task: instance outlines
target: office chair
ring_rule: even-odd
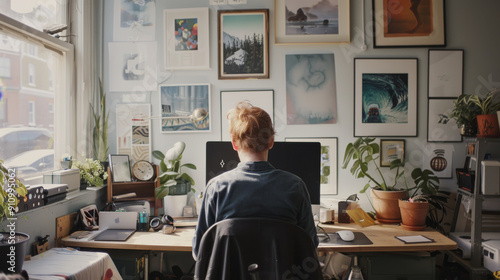
[[[319,262],[317,256],[316,248],[310,237],[299,227],[286,221],[264,218],[234,218],[221,221],[211,226],[203,236],[201,240],[195,268],[195,279],[204,280],[239,280],[308,279],[323,279]]]

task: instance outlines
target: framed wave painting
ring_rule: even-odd
[[[407,59],[355,59],[354,112],[354,136],[417,136],[417,58],[409,58]]]

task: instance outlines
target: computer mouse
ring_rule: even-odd
[[[339,236],[341,240],[349,242],[354,240],[355,238],[355,236],[353,232],[349,230],[341,230],[336,232],[338,236]]]

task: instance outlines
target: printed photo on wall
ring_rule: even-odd
[[[114,18],[113,41],[155,41],[155,17],[156,11],[155,0],[114,0]]]
[[[125,154],[130,156],[131,160],[135,161],[144,160],[151,161],[151,146],[150,135],[151,121],[150,112],[151,104],[116,104],[116,124],[117,150],[118,154]]]
[[[423,159],[423,164],[422,168],[431,170],[439,178],[452,178],[453,174],[453,164],[452,166],[453,158],[453,144],[443,144],[441,145],[427,145],[424,150]]]
[[[337,107],[336,90],[335,63],[334,54],[288,54],[286,57],[286,92],[287,124],[291,125],[308,124],[331,124],[337,122]]]
[[[355,58],[355,80],[354,90],[355,94],[354,109],[354,136],[417,136],[417,59],[361,59]]]
[[[109,43],[109,92],[125,92],[154,91],[157,89],[156,70],[156,42],[135,42],[131,43]]]
[[[159,90],[160,94],[161,130],[162,133],[189,132],[208,132],[211,130],[210,121],[210,84],[194,84],[192,85],[160,85]]]
[[[209,69],[209,62],[210,58],[209,47],[209,12],[208,8],[190,8],[188,9],[168,9],[164,10],[164,23],[165,69],[175,69],[194,70]]]
[[[455,120],[455,119],[448,117],[453,109],[455,99],[440,99],[435,98],[431,99],[428,99],[428,142],[461,142],[462,140],[459,129]]]

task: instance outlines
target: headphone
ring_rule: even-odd
[[[158,230],[162,229],[163,225],[174,225],[174,220],[171,216],[167,215],[163,215],[160,219],[160,217],[156,217],[150,220],[150,227],[155,231],[160,231]]]

